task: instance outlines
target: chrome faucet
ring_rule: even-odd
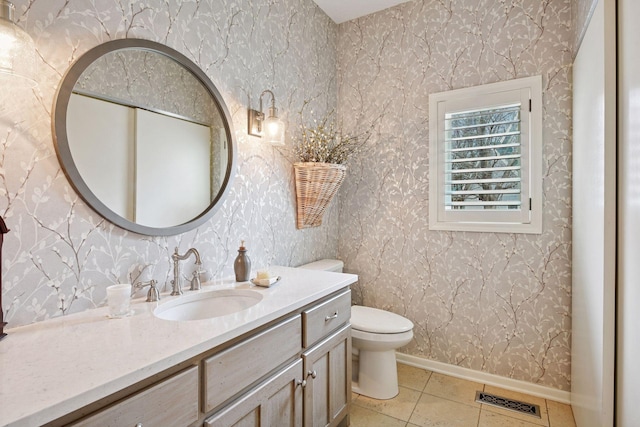
[[[200,267],[202,264],[199,252],[195,248],[191,248],[183,255],[179,255],[178,248],[176,246],[175,251],[172,255],[172,258],[174,266],[174,278],[171,282],[173,286],[171,295],[173,296],[182,294],[182,286],[181,282],[182,280],[180,272],[180,265],[179,261],[187,259],[192,253],[195,257],[195,262],[197,270],[196,273],[199,273]]]

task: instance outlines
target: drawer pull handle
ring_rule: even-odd
[[[311,376],[313,380],[314,379],[317,377],[317,373],[316,370],[311,370],[313,371],[308,371],[307,375],[308,376],[306,377]]]
[[[305,388],[307,383],[307,381],[305,380],[296,380],[296,386],[302,386],[302,388]]]
[[[336,310],[334,314],[329,316],[327,316],[325,317],[325,321],[329,321],[338,317],[338,311]]]

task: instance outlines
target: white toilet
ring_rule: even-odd
[[[398,393],[398,386],[395,350],[409,343],[413,337],[413,322],[397,314],[382,310],[363,306],[351,306],[352,344],[354,351],[353,376],[352,390],[357,393],[377,399],[389,399],[395,397]],[[325,259],[300,266],[300,268],[342,272],[343,265],[342,261]]]

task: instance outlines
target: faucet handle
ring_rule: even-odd
[[[197,270],[193,272],[193,278],[191,279],[191,283],[190,290],[200,290],[201,288],[200,271],[198,268]]]
[[[155,302],[160,300],[160,295],[158,290],[156,286],[157,282],[154,278],[147,282],[140,282],[134,283],[132,287],[134,292],[147,286],[149,286],[149,290],[147,294],[146,302]]]
[[[157,282],[157,281],[152,279],[149,283],[150,288],[147,294],[147,297],[146,302],[155,302],[161,300],[159,291],[156,286]]]

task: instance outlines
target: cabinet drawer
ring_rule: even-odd
[[[106,427],[135,426],[139,423],[145,427],[181,426],[186,426],[198,420],[199,416],[198,401],[198,367],[194,366],[163,381],[143,391],[116,403],[111,406],[72,425],[76,427]]]
[[[348,290],[302,313],[304,329],[303,338],[303,346],[307,348],[340,326],[346,323],[350,320],[351,297],[351,291]]]
[[[301,350],[301,342],[302,328],[300,314],[283,322],[205,360],[204,365],[204,412],[209,412],[231,397],[238,393],[288,360],[298,355]]]

